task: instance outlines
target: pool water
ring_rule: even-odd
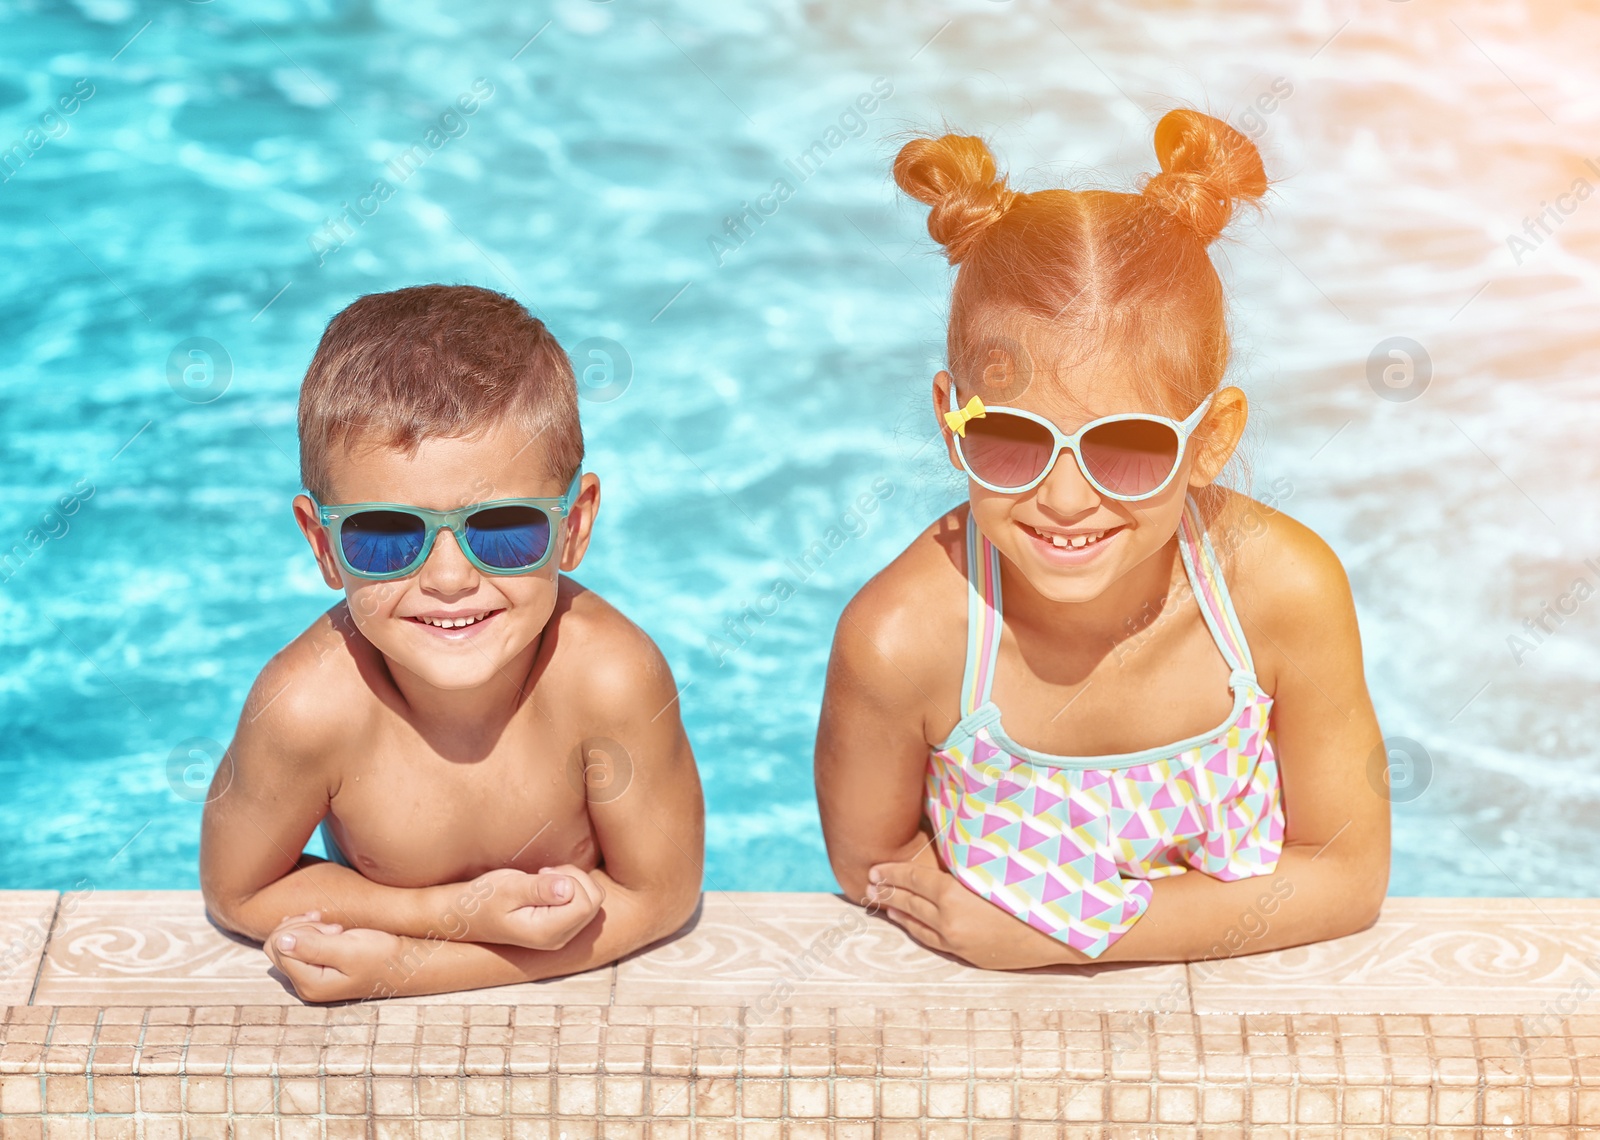
[[[844,602],[962,490],[929,442],[926,386],[938,364],[949,272],[886,174],[902,134],[944,122],[991,136],[1023,184],[1130,184],[1150,168],[1152,119],[1175,102],[1199,103],[1257,135],[1279,185],[1267,213],[1217,249],[1235,307],[1236,380],[1252,397],[1253,486],[1289,488],[1280,506],[1328,539],[1353,580],[1378,717],[1411,759],[1396,784],[1394,894],[1587,895],[1600,776],[1595,587],[1600,586],[1595,318],[1600,208],[1574,187],[1600,182],[1592,67],[1595,25],[1528,3],[1449,15],[1416,3],[1285,12],[1264,2],[1203,15],[1177,8],[1006,3],[843,5],[559,2],[531,7],[288,0],[142,6],[127,0],[78,0],[73,5],[11,4],[0,15],[0,144],[21,143],[0,173],[1,325],[8,354],[0,391],[0,641],[0,887],[194,887],[203,781],[262,662],[332,603],[293,524],[296,386],[326,320],[357,295],[425,281],[471,282],[513,293],[546,320],[588,371],[584,418],[591,466],[606,482],[606,509],[581,578],[643,624],[672,662],[706,786],[711,889],[832,889],[811,786],[811,748],[831,631]],[[775,580],[833,527],[846,535],[769,615]],[[850,504],[866,492],[882,507],[854,521]]]

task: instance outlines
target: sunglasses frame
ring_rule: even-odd
[[[337,504],[321,504],[307,491],[308,496],[317,510],[319,522],[330,530],[331,544],[341,567],[354,577],[377,581],[398,579],[416,573],[426,561],[441,529],[450,531],[460,551],[479,572],[495,576],[516,576],[535,572],[547,564],[555,551],[560,522],[569,516],[578,492],[583,472],[580,468],[565,493],[561,497],[509,498],[484,501],[451,511],[436,511],[404,504],[377,502]],[[463,537],[466,519],[482,511],[510,506],[533,507],[545,515],[550,525],[551,538],[543,555],[532,565],[508,569],[489,566],[476,555]],[[359,570],[349,564],[342,546],[341,531],[345,522],[356,514],[377,510],[405,514],[422,520],[425,527],[423,543],[416,558],[404,568],[390,572],[376,573]]]
[[[1054,450],[1041,473],[1028,483],[1015,487],[1008,487],[988,482],[974,472],[963,451],[964,434],[949,430],[960,463],[971,479],[988,490],[1002,494],[1024,494],[1034,489],[1048,477],[1064,449],[1070,450],[1082,475],[1098,493],[1117,501],[1132,502],[1142,501],[1158,495],[1170,485],[1181,465],[1188,441],[1200,424],[1215,395],[1211,393],[1188,417],[1181,421],[1149,413],[1125,413],[1106,416],[1090,421],[1071,434],[1064,433],[1050,420],[1026,409],[983,404],[983,415],[995,413],[1020,417],[1038,424],[1049,431],[1054,441]],[[1088,469],[1079,449],[1081,439],[1093,429],[1111,423],[1131,420],[1154,422],[1170,427],[1178,437],[1178,448],[1171,470],[1159,486],[1148,492],[1137,495],[1120,494],[1105,488]],[[949,385],[950,412],[960,411],[954,382]]]

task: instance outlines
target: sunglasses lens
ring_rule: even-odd
[[[551,519],[542,511],[530,506],[505,506],[477,512],[468,518],[466,524],[466,540],[474,555],[486,565],[496,569],[511,570],[531,568],[544,558],[549,548],[551,533]]]
[[[1048,465],[1054,452],[1054,438],[1045,427],[1021,416],[991,411],[984,417],[968,421],[965,438],[960,441],[961,451],[971,472],[985,483],[998,488],[1020,488],[1033,481]]]
[[[342,551],[347,564],[358,573],[386,574],[404,570],[415,561],[422,548],[426,534],[425,523],[419,518],[402,512],[371,510],[354,514],[345,519],[339,533]]]
[[[1081,456],[1085,466],[1102,489],[1114,495],[1135,497],[1149,494],[1162,485],[1177,464],[1179,451],[1179,436],[1170,426],[1142,420],[1123,420],[1093,428],[1081,439]]]

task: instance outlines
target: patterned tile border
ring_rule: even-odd
[[[1194,1009],[1198,1012],[1533,1013],[1544,1011],[1600,1013],[1600,900],[1530,899],[1390,899],[1377,925],[1354,936],[1287,950],[1189,966]]]
[[[686,930],[613,966],[565,979],[398,1002],[402,1004],[721,1005],[767,1010],[794,1005],[903,1004],[917,1008],[1240,1013],[1600,1014],[1600,900],[1390,899],[1375,927],[1345,939],[1253,955],[1242,932],[1237,958],[1181,965],[1097,966],[1008,973],[980,971],[917,946],[897,927],[832,895],[709,892]],[[66,1005],[299,1005],[254,944],[227,935],[208,922],[198,892],[101,892],[85,895],[0,891],[0,1002]]]
[[[721,1004],[768,1009],[783,1005],[868,1003],[996,1009],[1050,1008],[1100,1010],[1154,1008],[1168,994],[1187,991],[1183,964],[1073,968],[1006,973],[980,970],[923,949],[895,925],[830,894],[707,893],[697,923],[680,936],[618,964],[615,1000],[621,1004]]]
[[[53,891],[0,892],[0,1005],[26,1004],[30,1001],[58,903],[58,893]]]
[[[257,944],[227,934],[208,921],[199,892],[100,892],[78,899],[68,915],[66,896],[39,970],[35,1004],[90,1005],[302,1004],[276,973]],[[529,1002],[608,1004],[614,970],[609,967],[583,975],[480,992],[478,999],[510,1004]],[[459,1003],[458,994],[407,1000],[422,1003]]]

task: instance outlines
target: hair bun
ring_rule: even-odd
[[[1148,179],[1142,192],[1147,199],[1209,244],[1229,223],[1239,202],[1254,202],[1263,196],[1269,186],[1258,149],[1249,138],[1221,120],[1187,108],[1169,111],[1155,127],[1154,146],[1162,172]]]
[[[950,134],[935,138],[919,138],[907,143],[898,153],[892,170],[897,184],[908,195],[932,207],[927,224],[930,235],[945,248],[949,262],[956,265],[966,258],[983,232],[1002,217],[1019,195],[1007,187],[1005,178],[998,174],[994,158],[982,138]]]

